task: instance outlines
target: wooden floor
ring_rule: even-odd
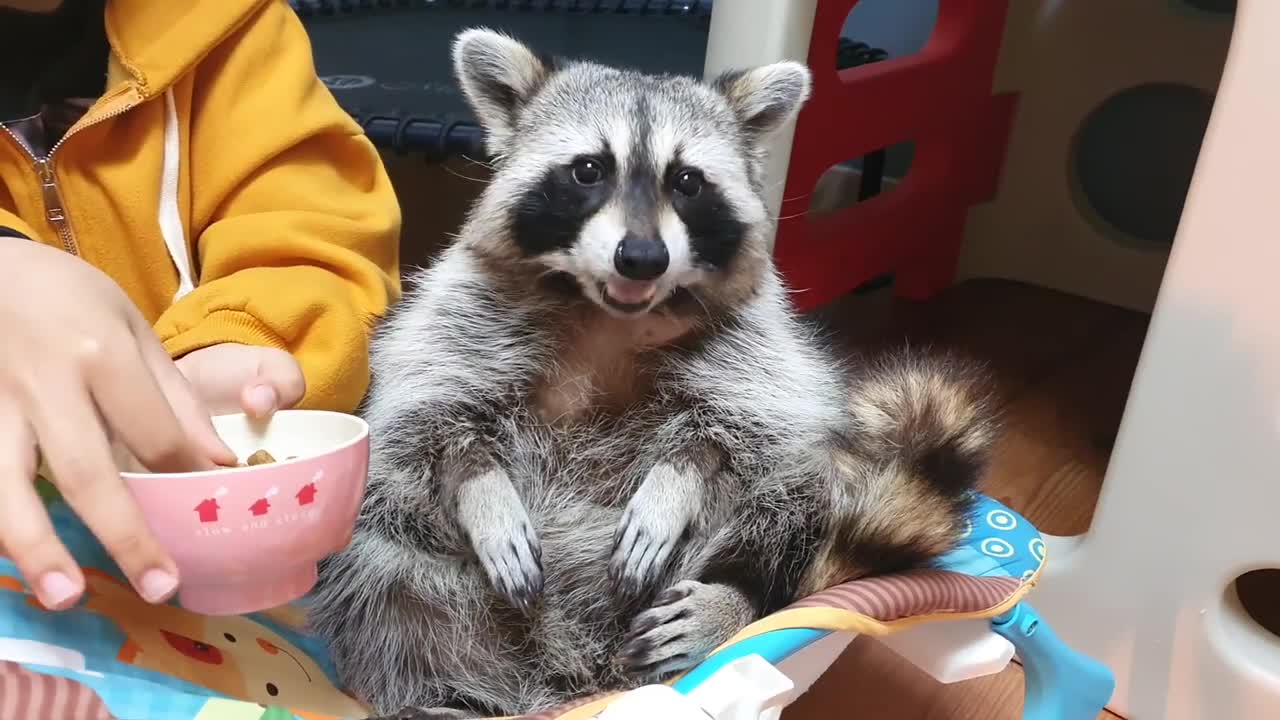
[[[915,304],[892,300],[885,291],[850,299],[820,314],[847,344],[864,347],[904,341],[962,350],[987,362],[996,373],[1005,414],[1005,433],[983,490],[1023,513],[1043,531],[1070,535],[1087,529],[1146,329],[1146,316],[1049,291],[1000,281],[973,281],[957,286],[932,302]],[[1014,720],[1021,717],[1022,675],[1016,664],[997,676],[953,685],[939,684],[874,641],[861,637],[825,676],[783,716],[787,719],[872,718],[891,720]]]

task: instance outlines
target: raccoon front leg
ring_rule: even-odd
[[[530,612],[542,590],[544,579],[541,563],[541,547],[526,508],[505,471],[494,465],[485,470],[468,472],[457,468],[446,474],[456,481],[451,493],[456,506],[457,522],[466,535],[494,590],[508,603],[526,612]]]
[[[609,570],[615,593],[625,598],[640,598],[656,590],[655,585],[666,570],[676,546],[702,510],[707,480],[719,468],[719,455],[711,451],[702,451],[695,453],[683,453],[677,461],[659,463],[652,468],[626,507],[617,528]]]

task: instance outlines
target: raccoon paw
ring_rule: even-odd
[[[653,607],[635,617],[618,658],[624,670],[635,677],[661,676],[693,667],[702,661],[717,647],[754,619],[754,612],[748,599],[738,590],[726,585],[684,581],[661,593],[655,600]]]
[[[509,604],[527,613],[531,611],[543,588],[544,577],[541,562],[541,547],[527,513],[518,500],[513,504],[496,502],[493,510],[503,518],[484,532],[473,534],[472,544],[479,560],[496,592]]]
[[[690,481],[667,466],[659,466],[649,476],[626,507],[614,537],[614,546],[609,568],[609,575],[615,594],[628,599],[644,597],[647,593],[654,591],[677,545],[689,526],[696,503],[693,498],[693,486]]]

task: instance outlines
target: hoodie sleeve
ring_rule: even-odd
[[[13,213],[0,207],[0,238],[7,237],[13,237],[33,240],[36,236],[33,230]]]
[[[276,347],[290,351],[300,363],[308,386],[301,407],[350,411],[357,406],[369,383],[368,341],[370,325],[398,295],[400,211],[391,183],[374,147],[318,79],[305,30],[285,2],[269,2],[196,67],[190,104],[191,232],[195,240],[199,272],[197,287],[159,317],[155,327],[171,356],[178,357],[204,347],[229,342]]]

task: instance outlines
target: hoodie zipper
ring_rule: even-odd
[[[65,251],[73,255],[78,255],[78,245],[68,222],[50,156],[35,161],[35,166],[40,178],[42,189],[42,196],[46,214],[46,218],[55,228],[61,240]]]
[[[4,129],[31,160],[41,186],[41,190],[46,219],[55,229],[66,252],[73,255],[78,255],[78,246],[69,224],[52,162],[53,151],[56,150],[61,141],[54,146],[46,156],[38,157],[19,135],[6,125]]]
[[[42,198],[46,219],[55,229],[66,253],[78,255],[79,247],[70,225],[67,212],[60,191],[53,162],[54,154],[70,136],[82,129],[124,113],[133,107],[131,102],[102,115],[83,125],[73,127],[58,140],[44,157],[39,157],[25,141],[9,127],[0,125],[10,136],[30,159],[41,184]]]

